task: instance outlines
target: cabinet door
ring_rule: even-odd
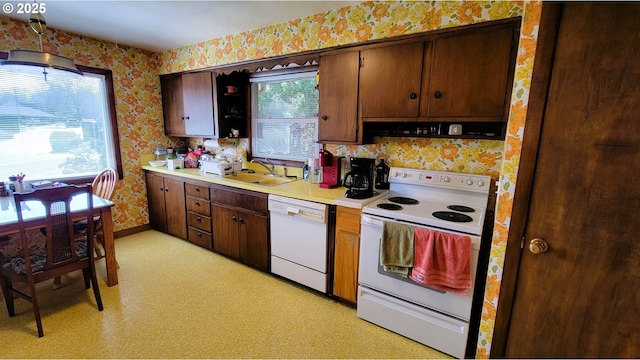
[[[214,131],[214,118],[212,72],[200,72],[182,75],[182,80],[185,122],[184,128],[187,135],[203,135],[215,136]]]
[[[410,43],[369,49],[361,52],[360,77],[360,95],[359,95],[362,117],[366,121],[382,120],[386,118],[395,121],[401,118],[417,119],[420,106],[421,79],[423,64],[423,42]]]
[[[333,294],[352,303],[357,303],[358,270],[359,262],[360,226],[360,210],[341,207],[337,207],[336,226],[335,250],[334,261],[334,285]]]
[[[213,228],[213,250],[234,259],[239,259],[238,234],[237,214],[236,210],[212,204],[211,204]]]
[[[359,127],[357,110],[358,92],[358,76],[359,52],[353,51],[324,56],[320,57],[319,72],[320,77],[319,84],[319,105],[318,142],[335,143],[357,143],[359,136],[358,131]]]
[[[260,216],[238,211],[238,240],[240,252],[240,260],[244,263],[252,267],[265,272],[269,272],[269,235],[268,218],[264,216]]]
[[[161,81],[162,100],[165,132],[166,135],[185,135],[184,112],[183,103],[182,78],[181,76],[162,76]]]
[[[146,173],[147,193],[150,225],[153,229],[167,233],[166,219],[165,196],[165,191],[163,178],[148,172]]]
[[[187,228],[186,211],[185,198],[184,181],[170,178],[164,178],[166,215],[167,233],[168,233],[183,239],[187,239]]]
[[[493,29],[480,29],[435,39],[433,43],[433,60],[429,89],[425,89],[421,114],[428,114],[428,120],[441,121],[505,121],[511,86],[513,62],[516,53],[511,51],[515,32],[512,26]]]

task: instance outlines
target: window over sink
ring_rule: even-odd
[[[317,68],[313,67],[308,70],[270,74],[260,74],[250,78],[251,85],[252,127],[252,156],[273,159],[295,161],[305,161],[309,158],[317,155],[319,148],[317,143],[318,129],[318,92],[316,88],[316,80]]]

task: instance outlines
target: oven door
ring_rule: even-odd
[[[359,265],[359,281],[360,285],[385,293],[392,296],[469,322],[473,296],[473,284],[467,295],[463,295],[435,290],[418,284],[410,280],[391,273],[385,272],[380,265],[380,245],[383,221],[392,221],[381,217],[363,214],[361,218],[361,237]],[[472,241],[471,266],[472,280],[475,284],[475,280],[480,242],[480,237],[474,235],[462,234],[455,232],[431,228],[435,230],[458,235],[469,235]],[[411,223],[406,224],[416,227],[429,228]],[[398,222],[403,221],[392,220]]]

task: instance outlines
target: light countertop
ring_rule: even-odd
[[[334,204],[334,199],[344,197],[347,188],[341,187],[330,189],[325,189],[321,188],[316,184],[312,184],[305,180],[297,180],[282,184],[269,186],[256,184],[229,179],[219,175],[201,172],[199,169],[190,168],[177,170],[169,170],[164,167],[154,167],[147,165],[142,165],[143,170],[150,171],[201,181],[255,191],[321,203],[328,204]]]
[[[329,189],[320,188],[317,184],[313,184],[306,180],[297,180],[282,184],[269,186],[234,180],[219,175],[203,172],[196,168],[190,168],[170,170],[165,167],[153,167],[148,164],[148,160],[154,159],[145,157],[141,160],[142,170],[149,171],[201,181],[271,194],[332,205],[337,205],[355,208],[361,208],[370,202],[386,194],[388,191],[382,191],[372,198],[359,200],[345,198],[344,196],[347,189],[344,187]]]

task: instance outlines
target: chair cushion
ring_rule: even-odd
[[[2,267],[17,274],[26,274],[26,266],[24,258],[22,255],[15,255],[3,259]],[[44,270],[47,256],[46,247],[41,247],[30,253],[30,259],[33,273],[36,273]],[[86,239],[75,240],[76,248],[76,252],[81,259],[87,258],[87,244]]]

